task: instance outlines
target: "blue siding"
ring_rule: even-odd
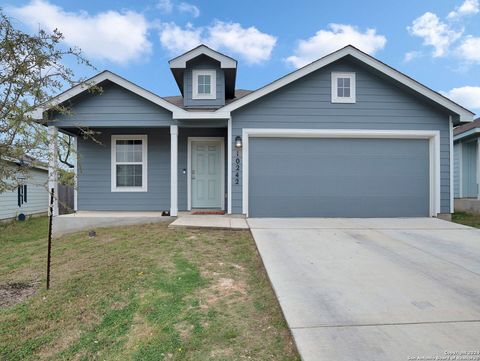
[[[184,73],[184,106],[192,108],[217,108],[225,105],[225,84],[224,71],[220,68],[220,64],[216,61],[205,57],[200,57],[187,63],[187,67]],[[216,70],[216,90],[217,94],[216,99],[192,99],[192,71],[197,69],[203,69]]]
[[[454,146],[454,197],[456,198],[460,198],[460,181],[461,159],[461,143],[455,143]]]
[[[475,139],[474,141],[464,142],[462,148],[462,198],[476,198],[478,193],[477,186],[477,142]]]
[[[158,127],[171,125],[173,113],[113,83],[106,81],[100,85],[103,91],[100,93],[84,93],[74,98],[69,106],[71,109],[71,114],[54,116],[54,125],[61,127],[76,127],[80,126],[87,127]]]
[[[450,213],[449,128],[449,115],[446,111],[428,103],[420,97],[402,88],[398,84],[378,75],[365,67],[353,61],[343,59],[315,72],[237,110],[232,113],[232,144],[237,135],[241,136],[243,128],[280,128],[333,129],[434,130],[441,130],[441,213]],[[331,71],[356,71],[357,104],[345,104],[331,103]],[[242,213],[242,184],[233,185],[232,193],[232,212]]]
[[[78,137],[79,166],[78,183],[78,210],[153,211],[170,210],[170,133],[168,128],[148,129],[95,129],[101,133],[95,137],[101,144]],[[148,134],[148,192],[111,192],[111,134]]]

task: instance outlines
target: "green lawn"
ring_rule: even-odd
[[[0,308],[0,360],[244,360],[299,360],[298,356],[249,232],[230,231],[170,230],[164,223],[97,230],[97,237],[91,238],[84,232],[54,240],[51,291],[45,291],[47,218],[36,218],[23,223],[0,225],[0,285],[23,282],[36,286],[35,294],[13,306]]]
[[[463,212],[455,212],[452,216],[452,220],[453,222],[462,224],[473,227],[480,228],[480,215],[476,214],[469,213]]]

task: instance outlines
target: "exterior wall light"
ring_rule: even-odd
[[[240,136],[236,136],[235,141],[235,146],[237,149],[242,148],[242,138]]]

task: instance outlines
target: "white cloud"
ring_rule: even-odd
[[[173,9],[173,5],[171,0],[159,0],[156,6],[158,9],[165,13],[171,13]]]
[[[461,105],[468,109],[475,110],[480,110],[480,87],[472,86],[466,86],[462,87],[454,88],[447,92],[442,92],[442,94],[450,98]]]
[[[244,28],[238,23],[228,23],[217,21],[208,30],[208,42],[213,47],[227,49],[232,52],[241,55],[250,63],[259,63],[270,59],[273,48],[276,45],[277,37],[261,32],[255,27]]]
[[[375,29],[368,29],[364,32],[359,31],[357,28],[351,25],[339,24],[328,24],[329,30],[320,30],[313,36],[305,40],[300,40],[294,54],[285,60],[290,63],[299,68],[315,60],[340,48],[350,44],[369,54],[375,54],[378,50],[383,49],[387,41],[385,36],[377,34]]]
[[[219,51],[225,50],[225,51],[239,55],[247,62],[251,64],[260,63],[270,59],[272,51],[276,44],[277,39],[273,36],[262,32],[254,27],[245,28],[237,23],[228,23],[220,21],[215,21],[212,25],[205,27],[200,27],[196,28],[189,23],[184,29],[173,23],[163,25],[159,35],[161,44],[174,55],[187,51],[196,46],[203,43]]]
[[[476,63],[480,64],[480,37],[467,36],[458,48],[458,56],[470,63]]]
[[[20,7],[12,7],[8,9],[11,14],[36,30],[38,26],[50,31],[56,28],[63,33],[65,42],[70,46],[79,46],[88,57],[111,61],[116,63],[123,64],[133,60],[139,59],[150,53],[152,45],[147,38],[148,24],[143,15],[132,11],[119,12],[109,11],[91,15],[84,11],[74,13],[65,11],[60,7],[43,0],[33,0],[27,5]]]
[[[184,2],[182,2],[178,5],[178,9],[180,12],[189,13],[195,18],[196,18],[200,15],[200,11],[198,7],[192,4]]]
[[[456,31],[446,23],[441,21],[435,13],[427,12],[413,21],[411,26],[407,27],[408,30],[411,35],[419,37],[423,39],[423,44],[427,45],[434,47],[433,57],[439,57],[444,56],[447,52],[450,45],[458,39],[462,35],[463,30]]]
[[[174,23],[167,23],[162,26],[159,36],[160,36],[160,41],[163,47],[167,49],[171,53],[177,55],[181,53],[189,50],[193,48],[202,43],[202,37],[201,39],[202,29],[195,29],[191,24],[187,24],[186,28],[183,29]]]
[[[422,56],[422,53],[419,51],[410,51],[406,53],[405,53],[404,57],[404,61],[407,62],[411,61]]]
[[[462,4],[462,5],[458,7],[453,11],[448,14],[447,19],[457,19],[463,16],[477,14],[479,11],[479,1],[477,0],[465,0]]]

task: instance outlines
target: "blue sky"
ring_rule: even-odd
[[[479,0],[441,1],[437,0],[421,1],[299,1],[295,2],[246,0],[235,2],[226,1],[162,0],[140,1],[113,0],[103,1],[46,0],[0,1],[7,14],[14,18],[17,25],[27,31],[34,31],[40,27],[50,30],[56,27],[64,33],[66,45],[78,45],[99,70],[108,69],[162,96],[179,94],[169,70],[167,60],[202,42],[237,59],[239,63],[237,88],[255,89],[313,60],[349,43],[354,45],[430,87],[447,95],[474,111],[480,114],[480,23]],[[94,75],[93,71],[70,64],[80,76]]]

